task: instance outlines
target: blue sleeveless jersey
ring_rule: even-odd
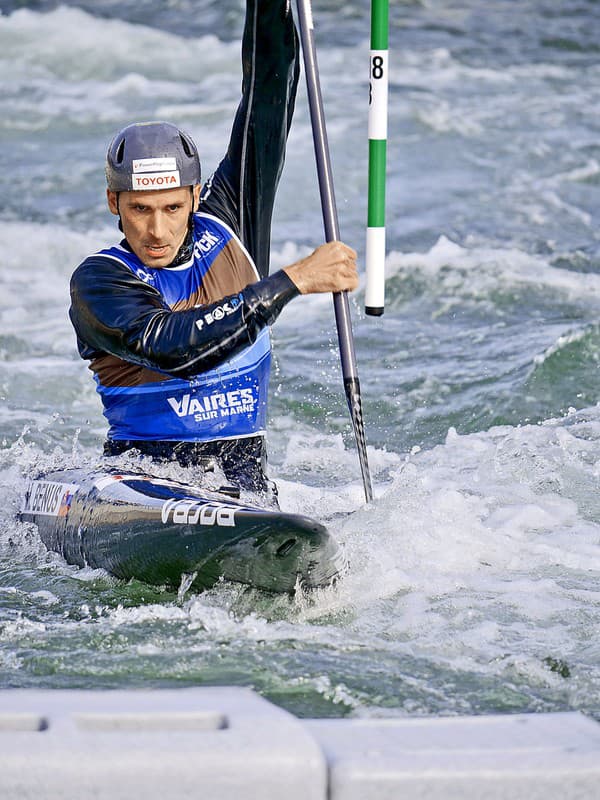
[[[201,373],[189,380],[165,377],[164,381],[157,380],[132,386],[105,386],[96,373],[97,390],[102,398],[105,416],[110,424],[108,438],[120,440],[161,440],[202,442],[251,436],[264,433],[266,427],[267,401],[271,356],[270,331],[268,327],[260,332],[255,342],[217,368]],[[205,277],[225,247],[234,244],[241,250],[255,272],[255,267],[240,241],[230,229],[214,217],[204,214],[194,214],[193,253],[189,261],[178,267],[156,269],[145,266],[135,254],[118,245],[101,251],[97,254],[125,264],[140,280],[158,289],[168,307],[178,310],[193,307]],[[212,313],[228,313],[226,304]],[[210,325],[211,320],[207,314],[205,324]]]

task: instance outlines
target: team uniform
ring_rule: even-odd
[[[80,355],[90,363],[109,425],[105,454],[116,455],[133,447],[157,459],[174,458],[187,467],[215,456],[230,481],[243,488],[262,491],[266,488],[264,440],[271,352],[269,327],[298,290],[284,271],[268,276],[270,229],[275,192],[282,167],[298,77],[297,39],[289,5],[281,0],[249,0],[242,44],[243,90],[227,154],[202,191],[198,213],[191,215],[188,236],[173,264],[157,269],[145,266],[124,240],[87,258],[76,270],[71,280],[71,319],[76,330]],[[165,164],[134,165],[137,180],[153,181],[157,189],[169,173],[160,171]]]

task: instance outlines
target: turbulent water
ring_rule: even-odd
[[[102,161],[112,133],[134,119],[168,118],[187,129],[199,143],[206,175],[215,168],[224,150],[240,87],[239,40],[243,18],[242,0],[18,2],[0,2],[0,244],[0,686],[105,688],[230,684],[250,686],[293,712],[309,716],[458,714],[579,709],[600,718],[600,426],[598,364],[600,357],[600,6],[597,0],[451,0],[391,1],[386,313],[379,320],[364,316],[362,290],[353,297],[352,311],[375,501],[366,506],[341,381],[330,297],[295,299],[273,327],[276,362],[272,382],[269,441],[272,476],[279,482],[282,507],[324,520],[344,546],[352,568],[338,586],[306,597],[276,598],[224,583],[206,594],[182,596],[69,566],[43,548],[34,529],[15,520],[26,475],[38,468],[96,463],[106,429],[90,374],[78,357],[67,316],[69,275],[82,258],[117,235],[103,197]],[[363,255],[366,214],[368,3],[325,0],[313,8],[342,236]],[[305,93],[301,91],[274,221],[272,268],[289,263],[323,240]]]

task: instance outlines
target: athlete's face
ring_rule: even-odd
[[[124,234],[132,250],[140,259],[144,265],[156,268],[168,266],[175,258],[186,237],[190,212],[196,208],[200,187],[196,185],[192,194],[189,187],[150,191],[124,191],[117,194],[108,189],[107,198],[110,211],[116,215],[120,215]]]

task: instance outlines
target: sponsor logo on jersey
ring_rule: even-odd
[[[22,512],[34,514],[59,517],[67,515],[70,508],[73,496],[79,487],[77,484],[65,484],[48,481],[31,481],[27,488]]]
[[[213,249],[221,243],[222,239],[214,233],[209,231],[204,231],[195,243],[193,248],[194,256],[198,257],[202,254],[207,254]]]
[[[170,499],[163,503],[161,511],[161,519],[164,524],[168,523],[169,517],[174,524],[199,524],[205,526],[234,527],[236,507],[216,502]]]
[[[158,172],[152,173],[132,174],[132,190],[141,190],[164,189],[176,188],[180,186],[180,174],[178,170],[167,172]]]
[[[202,330],[205,324],[210,325],[217,321],[221,320],[237,311],[241,304],[242,295],[241,294],[215,307],[209,312],[205,314],[203,318],[197,320],[195,324],[198,329]]]
[[[180,418],[191,416],[198,422],[241,414],[250,414],[254,413],[258,400],[255,389],[247,387],[226,392],[214,392],[208,395],[196,396],[189,393],[184,394],[180,399],[173,397],[167,398],[169,405]]]
[[[147,272],[141,268],[135,269],[135,273],[144,283],[154,283],[154,277],[151,273]]]

